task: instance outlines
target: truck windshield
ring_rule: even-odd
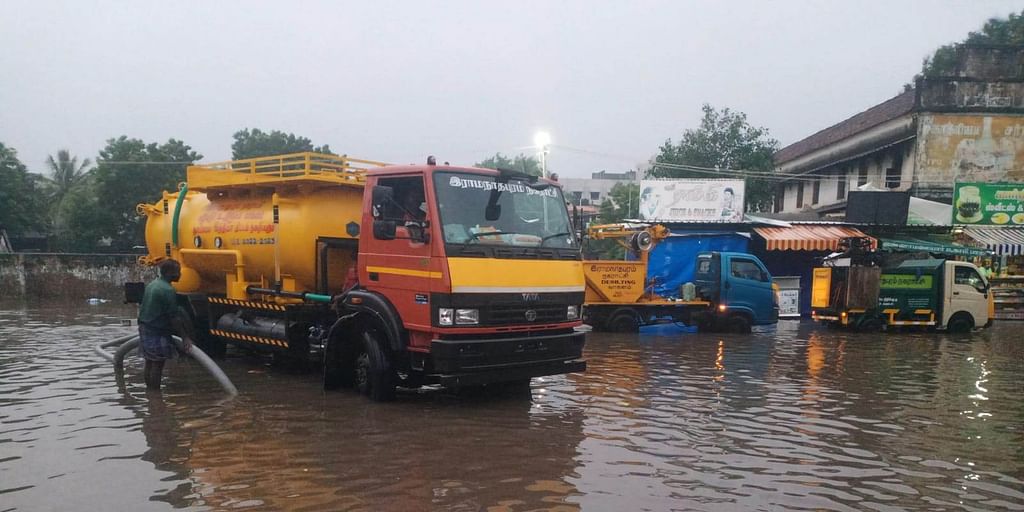
[[[570,224],[561,188],[544,184],[532,184],[515,178],[505,181],[496,176],[451,172],[437,172],[434,177],[441,224],[446,244],[475,244],[501,246],[568,248],[575,249],[577,245]]]

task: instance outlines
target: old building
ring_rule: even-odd
[[[916,197],[951,203],[954,182],[1024,182],[1024,46],[965,45],[958,48],[956,69],[950,76],[918,80],[914,89],[907,91],[780,150],[775,156],[777,172],[785,177],[776,192],[775,211],[785,213],[812,213],[823,219],[842,219],[849,190],[866,185],[878,189],[906,190]]]
[[[634,170],[618,173],[603,171],[591,173],[591,178],[561,178],[560,182],[567,200],[578,206],[599,206],[617,183],[633,183],[637,181],[637,174]]]

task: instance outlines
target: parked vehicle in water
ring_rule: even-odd
[[[323,370],[325,387],[352,385],[376,401],[393,398],[396,386],[415,387],[424,384],[464,386],[498,383],[527,383],[532,377],[584,371],[584,333],[577,331],[584,291],[579,242],[572,233],[565,202],[557,183],[512,171],[428,165],[391,166],[378,162],[314,153],[301,153],[189,167],[187,186],[139,209],[146,217],[147,265],[172,257],[182,263],[182,279],[174,284],[182,304],[191,312],[202,349],[217,355],[228,343],[292,361],[315,361]]]
[[[670,236],[670,230],[662,225],[629,224],[592,225],[587,231],[591,240],[614,239],[634,254],[635,261],[585,260],[583,265],[586,285],[584,320],[597,330],[635,332],[640,326],[671,322],[676,322],[706,330],[750,331],[751,326],[777,323],[778,304],[768,271],[757,257],[749,254],[726,252],[704,252],[697,255],[697,271],[695,282],[681,290],[678,297],[666,297],[655,292],[647,276],[650,252],[656,244]]]
[[[812,288],[812,318],[829,325],[865,331],[876,331],[883,328],[915,327],[963,332],[979,327],[990,327],[994,317],[994,300],[989,284],[977,267],[968,262],[939,259],[908,260],[891,267],[883,267],[880,255],[871,247],[869,239],[856,237],[843,240],[840,247],[844,250],[824,259],[821,267],[814,269]]]

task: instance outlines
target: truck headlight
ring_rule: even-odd
[[[438,313],[439,311],[438,324],[444,326],[449,326],[453,325],[454,314],[454,310],[451,308],[439,308]]]
[[[455,312],[455,323],[459,325],[474,325],[479,323],[479,309],[457,309]]]
[[[579,319],[579,306],[575,305],[569,305],[567,308],[567,320],[575,320]]]

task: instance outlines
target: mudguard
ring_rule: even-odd
[[[383,329],[387,339],[388,349],[394,353],[404,350],[408,342],[400,317],[394,307],[386,298],[379,294],[365,290],[351,290],[342,297],[340,301],[346,311],[367,315],[374,320]]]

